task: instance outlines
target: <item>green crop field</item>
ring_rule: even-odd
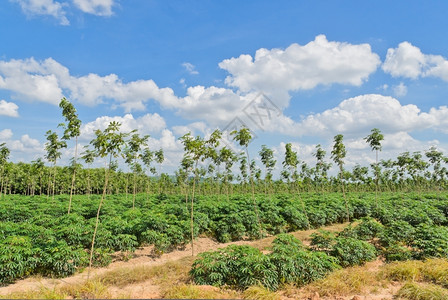
[[[271,254],[265,255],[248,246],[237,246],[219,252],[200,254],[190,274],[197,284],[230,285],[236,288],[245,288],[259,281],[271,289],[277,289],[280,284],[292,282],[304,284],[321,277],[334,269],[361,264],[380,256],[389,261],[437,257],[448,258],[448,194],[384,193],[375,202],[375,193],[350,193],[348,199],[350,220],[360,220],[337,235],[321,232],[314,234],[310,248],[284,235],[279,236]],[[35,196],[7,195],[0,203],[0,278],[3,285],[34,274],[58,277],[68,276],[88,266],[97,210],[101,197],[97,195],[74,196],[71,214],[67,215],[68,195],[58,195],[49,200],[46,196]],[[263,194],[255,195],[258,220],[250,195],[233,195],[229,198],[216,196],[198,196],[195,200],[194,226],[193,237],[205,236],[224,242],[246,239],[253,239],[342,222],[346,220],[346,205],[340,193],[302,193],[301,198],[290,194],[277,194],[269,197]],[[110,263],[114,252],[120,251],[122,259],[131,256],[137,247],[154,245],[153,252],[155,256],[182,247],[191,242],[190,208],[183,195],[152,195],[138,194],[134,203],[124,195],[111,195],[104,201],[97,229],[93,259],[93,266],[105,266]],[[257,273],[254,268],[260,263],[263,269]],[[234,274],[240,274],[242,278],[233,278]],[[310,277],[303,274],[316,274]]]

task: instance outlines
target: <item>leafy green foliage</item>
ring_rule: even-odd
[[[244,289],[252,285],[259,284],[271,290],[276,290],[280,284],[295,283],[299,285],[303,285],[323,277],[328,273],[338,268],[337,260],[322,252],[316,252],[308,251],[300,241],[291,235],[285,234],[280,234],[273,242],[272,253],[265,255],[255,248],[248,246],[241,246],[231,245],[221,250],[202,253],[193,264],[190,274],[197,284],[206,284],[218,286],[229,286],[240,289]]]
[[[263,255],[258,249],[248,246],[231,245],[225,248],[210,252],[206,252],[199,254],[192,267],[190,273],[194,280],[198,284],[220,286],[227,285],[234,288],[243,289],[256,284],[260,284],[274,290],[278,287],[277,276],[275,269],[268,256]]]
[[[361,265],[368,261],[374,260],[376,257],[376,250],[374,246],[364,241],[348,237],[346,238],[342,237],[338,237],[335,244],[330,252],[331,255],[338,259],[341,266],[346,267],[350,266]]]
[[[441,226],[433,226],[426,224],[424,224],[416,228],[416,233],[415,238],[411,244],[415,249],[414,253],[415,257],[420,259],[432,257],[448,257],[448,228]]]

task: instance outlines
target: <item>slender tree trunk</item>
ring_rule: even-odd
[[[342,173],[343,171],[341,166],[340,168],[340,178],[341,184],[343,195],[343,197],[345,202],[347,217],[347,222],[350,222],[350,217],[348,204],[345,192],[343,181]]]
[[[54,200],[55,190],[56,174],[57,171],[56,166],[56,159],[53,167],[54,169],[53,175],[53,179],[52,194],[52,201]]]
[[[91,187],[91,181],[90,174],[91,176],[90,171],[90,165],[89,168],[87,172],[87,192],[88,198],[90,201]]]
[[[107,190],[109,175],[109,168],[108,169],[105,162],[105,181],[102,195],[98,208],[97,212],[96,219],[95,227],[92,239],[90,255],[89,262],[89,268],[88,273],[87,280],[89,280],[91,268],[92,266],[92,261],[93,257],[95,240],[98,226],[99,222],[99,218],[100,212],[103,202],[105,199]],[[110,167],[110,161],[109,163],[109,167]],[[110,160],[111,162],[111,157]]]
[[[72,200],[74,188],[76,174],[77,160],[77,153],[78,141],[78,137],[76,136],[75,142],[75,146],[74,163],[74,167],[72,179],[70,191],[69,205],[68,210],[68,214],[70,214]]]
[[[136,191],[136,175],[134,170],[133,175],[133,209],[135,209],[135,205]]]
[[[0,192],[0,200],[2,197],[3,189],[4,179],[3,172],[4,168],[2,165],[2,169],[0,175],[1,173],[1,177]]]
[[[301,203],[302,208],[303,212],[304,213],[307,220],[307,228],[309,231],[310,227],[310,224],[308,216],[306,209],[305,204],[301,196],[297,183],[294,180],[294,184],[296,191],[297,194]]]
[[[258,209],[255,198],[255,191],[253,179],[252,175],[252,171],[250,159],[248,149],[246,145],[246,151],[248,163],[249,173],[251,185],[252,194],[252,198],[254,209],[256,216],[258,224],[260,236],[260,239],[263,235],[262,234],[262,229],[260,220],[259,215]]]
[[[198,160],[197,162],[196,160],[195,167],[195,174],[194,178],[192,191],[191,208],[190,220],[191,240],[191,246],[192,256],[194,256],[194,205],[195,191],[195,187],[198,174],[197,169]]]

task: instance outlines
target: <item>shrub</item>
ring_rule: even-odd
[[[401,243],[395,243],[390,245],[381,252],[384,256],[386,260],[386,262],[399,261],[404,261],[412,259],[412,250],[406,247]]]
[[[39,253],[39,249],[33,249],[30,239],[28,237],[18,236],[10,236],[0,243],[0,285],[12,282],[17,279],[31,274],[40,260],[36,257]]]
[[[49,275],[59,277],[65,277],[74,274],[78,268],[86,265],[88,261],[88,257],[86,252],[82,249],[77,249],[70,246],[64,241],[56,241],[48,245],[43,249],[42,253],[42,257],[38,268],[40,273],[48,276]]]
[[[281,212],[283,217],[287,223],[287,230],[290,231],[304,230],[304,229],[308,228],[309,223],[308,220],[304,214],[299,209],[292,205],[287,205]]]
[[[361,222],[355,227],[355,233],[358,239],[365,240],[371,240],[377,237],[381,234],[384,229],[384,226],[380,223],[374,219],[366,217],[367,218],[363,218]]]
[[[383,246],[387,246],[392,245],[398,242],[403,243],[408,246],[413,239],[415,234],[415,228],[405,221],[400,220],[398,221],[394,221],[384,228],[383,232],[380,235],[380,242]]]
[[[314,250],[327,252],[331,250],[333,246],[336,242],[336,237],[334,233],[325,230],[319,229],[318,231],[312,234],[311,235],[311,248]]]
[[[337,258],[341,266],[345,267],[357,265],[361,265],[368,261],[374,260],[376,257],[376,250],[374,246],[364,241],[359,240],[351,238],[338,237],[335,244],[330,252],[331,255]]]
[[[448,228],[441,226],[432,226],[427,224],[423,224],[417,228],[415,238],[411,245],[415,248],[415,257],[419,259],[435,257],[448,257]]]
[[[198,255],[198,259],[194,261],[190,274],[195,282],[202,285],[209,285],[220,286],[227,285],[239,289],[244,289],[252,285],[260,284],[274,291],[278,287],[277,274],[273,265],[267,256],[263,255],[258,249],[248,246],[231,245],[225,248],[210,252],[205,252]]]

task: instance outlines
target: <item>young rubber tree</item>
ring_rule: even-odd
[[[334,137],[334,143],[333,148],[331,153],[331,157],[335,163],[339,168],[339,177],[345,203],[347,216],[347,222],[351,221],[350,220],[350,217],[348,203],[345,193],[344,185],[343,180],[343,174],[344,170],[343,167],[344,163],[344,159],[346,156],[346,149],[344,144],[343,143],[343,134],[339,134]]]
[[[265,168],[265,177],[264,181],[265,189],[265,194],[267,194],[267,187],[269,184],[269,190],[271,195],[272,172],[276,164],[276,160],[274,158],[274,154],[273,150],[269,148],[265,145],[262,145],[262,148],[259,153],[262,162]]]
[[[185,203],[187,211],[188,211],[188,190],[189,186],[188,182],[190,174],[190,173],[194,165],[194,162],[192,158],[187,155],[184,155],[182,160],[181,162],[181,166],[179,170],[179,177],[178,177],[182,182],[182,186],[184,186],[185,192]]]
[[[62,114],[68,124],[63,123],[59,124],[64,128],[64,133],[62,139],[67,141],[75,137],[75,151],[73,161],[74,166],[71,184],[68,210],[68,214],[70,214],[72,200],[76,174],[78,139],[80,134],[80,130],[81,122],[78,117],[76,110],[72,103],[67,100],[66,98],[62,98],[58,106],[62,109]]]
[[[158,192],[160,195],[161,191],[161,188],[163,183],[162,176],[162,164],[165,158],[164,155],[163,149],[162,148],[157,151],[154,152],[154,154],[155,162],[159,164],[159,169],[158,173],[159,177],[158,184]]]
[[[376,157],[374,172],[375,174],[375,201],[376,209],[378,209],[378,199],[377,201],[378,195],[379,183],[379,179],[378,156],[378,152],[382,150],[382,148],[381,141],[384,140],[384,136],[378,128],[373,128],[370,135],[366,136],[364,139],[369,145],[371,147],[372,151],[375,151]]]
[[[193,172],[194,170],[194,178],[193,182],[191,203],[190,214],[190,224],[191,238],[192,256],[194,256],[194,203],[196,183],[198,179],[199,175],[199,169],[198,167],[199,161],[203,161],[206,159],[207,153],[206,143],[204,139],[197,135],[194,139],[191,135],[191,133],[188,133],[183,136],[179,138],[184,146],[184,151],[186,152],[186,156],[190,157],[194,163]]]
[[[103,132],[98,128],[95,132],[96,138],[90,142],[94,147],[98,156],[106,159],[109,155],[109,167],[107,167],[107,159],[105,162],[106,165],[105,170],[105,179],[104,183],[102,196],[98,207],[95,226],[93,235],[92,239],[90,255],[89,262],[89,268],[88,277],[89,279],[91,269],[94,250],[94,247],[97,230],[98,229],[99,217],[102,205],[105,199],[108,183],[111,163],[113,157],[117,157],[121,154],[125,141],[127,134],[120,132],[121,123],[114,121],[113,120]]]
[[[33,170],[33,173],[38,177],[39,191],[40,189],[39,195],[43,194],[42,193],[42,176],[45,166],[43,161],[42,158],[37,158],[36,160],[32,161],[31,162],[31,166]],[[34,189],[37,184],[36,180],[34,184]],[[33,191],[33,195],[35,195],[35,191]]]
[[[142,159],[143,163],[146,167],[149,172],[152,168],[151,165],[154,159],[154,152],[149,149],[150,148],[146,148],[143,150]],[[149,200],[149,191],[151,180],[151,179],[148,172],[148,178],[146,188],[147,200]]]
[[[442,168],[443,156],[443,152],[437,150],[436,146],[432,146],[429,150],[425,152],[425,155],[429,160],[433,167],[433,170],[432,175],[430,181],[432,181],[432,183],[436,188],[437,192],[441,191],[440,190],[440,186],[439,181],[442,177]]]
[[[4,180],[4,169],[10,154],[10,150],[9,149],[6,145],[6,143],[2,143],[1,145],[0,143],[0,176],[1,180],[0,189],[0,198],[1,200],[3,190]]]
[[[239,145],[245,148],[245,151],[247,159],[247,165],[251,162],[248,149],[248,145],[249,145],[253,138],[251,133],[249,129],[245,127],[241,127],[239,131],[235,130],[229,133],[231,134],[229,135],[233,135],[233,140],[238,142]],[[260,220],[257,206],[255,198],[255,190],[253,174],[252,169],[249,165],[249,180],[251,185],[252,197],[253,204],[256,215],[260,233],[260,237],[262,237],[262,228]]]
[[[326,151],[321,148],[323,147],[319,144],[315,146],[316,151],[312,154],[316,159],[316,163],[314,181],[320,186],[322,194],[324,190],[324,185],[327,181],[328,180],[327,175],[327,171],[331,168],[331,164],[325,162]]]
[[[299,198],[302,208],[304,214],[307,220],[307,225],[309,230],[309,221],[307,211],[303,200],[300,194],[298,186],[298,174],[297,169],[299,162],[298,157],[296,152],[292,150],[292,144],[288,142],[285,146],[285,156],[284,160],[282,164],[287,172],[282,176],[285,176],[292,181],[292,184],[296,194]]]
[[[226,187],[227,200],[229,200],[230,189],[229,186],[232,179],[232,168],[234,164],[237,160],[237,156],[235,155],[233,151],[226,147],[224,147],[220,149],[219,156],[221,161],[223,162],[225,167],[224,180]]]
[[[83,148],[85,148],[84,152],[81,153],[81,157],[88,166],[87,173],[87,192],[88,198],[90,201],[91,185],[91,166],[95,159],[96,155],[96,151],[89,149],[87,145]]]
[[[136,174],[139,167],[138,160],[142,158],[142,154],[141,151],[143,147],[147,146],[147,142],[149,138],[149,134],[142,137],[137,133],[132,133],[131,137],[127,143],[128,145],[127,162],[130,163],[133,174],[133,209],[135,208],[136,186]]]
[[[57,159],[59,159],[60,158],[62,154],[60,150],[67,147],[67,145],[65,141],[59,140],[57,133],[50,130],[46,132],[47,143],[45,143],[45,149],[47,153],[45,157],[49,162],[53,163],[53,170],[52,193],[52,201],[54,198],[55,191],[56,171],[57,171],[56,167]],[[47,192],[47,198],[48,196],[49,192],[48,194]]]

